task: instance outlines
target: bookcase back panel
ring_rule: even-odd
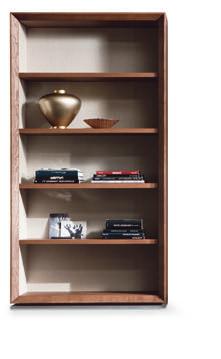
[[[41,96],[51,93],[56,89],[65,89],[68,93],[76,95],[81,99],[82,103],[81,109],[74,120],[69,127],[73,127],[77,128],[88,127],[82,120],[89,118],[112,118],[120,120],[115,127],[158,127],[158,107],[157,84],[156,79],[149,79],[149,80],[118,82],[56,82],[29,82],[25,85],[26,99],[26,103],[20,106],[20,111],[23,127],[39,128],[50,128],[49,124],[41,112],[38,102]]]
[[[102,246],[96,246],[70,247],[60,245],[55,247],[51,246],[32,246],[28,248],[27,258],[24,264],[28,291],[60,291],[64,292],[75,291],[128,291],[157,292],[158,289],[157,248],[153,246],[148,246],[148,248],[139,248],[139,246],[110,246],[106,247]]]
[[[21,220],[26,222],[26,233],[28,239],[41,239],[48,238],[48,218],[50,213],[68,213],[73,220],[82,220],[87,222],[88,231],[86,237],[94,239],[101,237],[101,233],[105,226],[106,219],[143,218],[146,232],[147,238],[158,238],[158,226],[157,222],[158,216],[157,196],[158,194],[156,190],[116,190],[61,190],[30,190],[26,198],[26,207],[25,217]],[[25,215],[22,211],[21,215]]]
[[[85,181],[91,179],[96,170],[129,170],[137,169],[142,171],[146,177],[146,181],[153,182],[158,180],[157,149],[157,136],[138,136],[134,135],[122,136],[114,136],[110,135],[106,136],[97,136],[87,136],[85,142],[85,136],[59,136],[59,142],[56,136],[29,136],[28,141],[23,143],[24,148],[23,151],[25,154],[26,165],[22,167],[20,172],[21,176],[21,182],[31,181],[34,179],[35,171],[40,168],[53,168],[66,167],[79,168],[84,174]]]
[[[157,67],[158,48],[157,45],[157,28],[58,28],[30,28],[26,30],[26,59],[24,59],[24,66],[26,63],[26,71],[35,72],[93,72],[142,71],[155,71]]]

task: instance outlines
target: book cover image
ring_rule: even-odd
[[[61,223],[61,236],[62,238],[73,239],[86,239],[87,231],[87,222],[85,221],[77,221],[67,220],[63,220]]]
[[[51,213],[49,217],[49,237],[50,239],[59,238],[61,237],[61,227],[62,221],[66,221],[69,219],[69,215],[66,213]]]

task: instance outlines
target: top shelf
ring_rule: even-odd
[[[158,76],[158,72],[100,72],[96,73],[92,72],[83,73],[53,72],[47,73],[49,72],[19,72],[19,78],[23,80],[34,81],[108,81],[131,80],[143,80],[157,78]]]

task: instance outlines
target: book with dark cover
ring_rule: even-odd
[[[126,228],[122,229],[119,228],[115,229],[107,229],[103,230],[103,232],[101,233],[107,234],[111,234],[118,233],[116,234],[127,233],[143,233],[143,230],[131,228],[127,229],[128,228],[124,229]]]
[[[106,220],[106,229],[118,229],[116,228],[125,229],[138,229],[142,230],[143,228],[143,219],[123,219],[119,220]]]
[[[145,233],[143,232],[139,233],[102,233],[102,238],[105,239],[136,239],[134,238],[141,239],[145,239]]]
[[[78,176],[78,174],[82,172],[80,172],[76,170],[37,170],[36,172],[35,170],[35,175],[40,177],[43,176],[65,176],[63,175],[70,176]]]
[[[39,180],[35,179],[34,182],[35,183],[74,183],[72,184],[76,183],[80,183],[82,181],[77,180],[79,179],[73,180],[55,180],[57,179],[53,180]]]

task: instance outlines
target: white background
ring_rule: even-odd
[[[0,221],[0,321],[1,335],[0,353],[2,358],[63,358],[156,358],[221,358],[220,342],[221,301],[220,276],[221,238],[220,231],[221,213],[220,209],[221,123],[221,40],[220,1],[169,0],[155,1],[103,0],[83,1],[52,0],[24,1],[2,0],[0,7],[0,92],[0,152],[1,162],[0,195],[1,210]],[[79,309],[71,308],[9,309],[9,162],[10,158],[9,145],[9,11],[166,11],[169,23],[169,304],[166,309],[140,308],[93,308]]]

